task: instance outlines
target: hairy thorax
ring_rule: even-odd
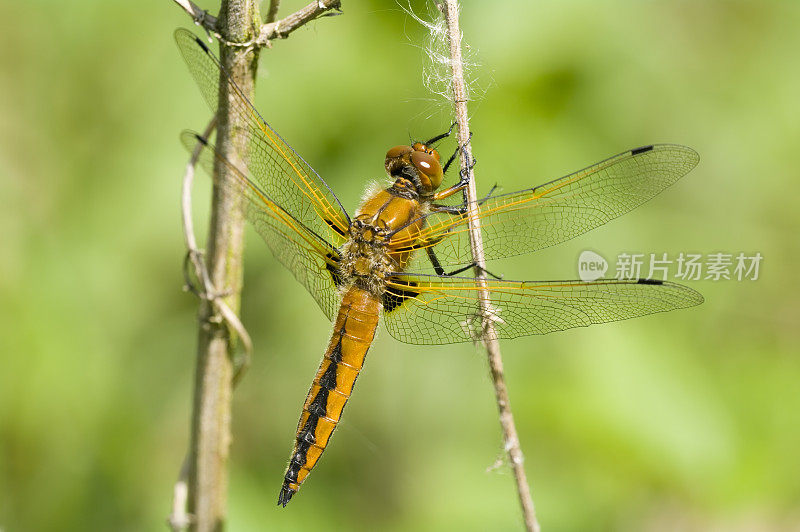
[[[342,260],[340,264],[340,272],[346,284],[354,284],[378,297],[383,293],[387,276],[393,272],[404,271],[411,253],[394,250],[392,244],[392,239],[398,235],[419,230],[422,226],[420,215],[424,210],[416,196],[407,194],[393,186],[372,195],[365,200],[357,211],[350,225],[348,239],[342,247]]]

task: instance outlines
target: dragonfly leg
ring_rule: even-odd
[[[475,268],[481,272],[486,274],[496,279],[501,280],[504,276],[495,274],[485,268],[478,265],[477,263],[473,262],[473,263],[453,271],[445,274],[445,276],[453,276],[468,270],[472,268]]]
[[[496,279],[502,279],[502,275],[497,275],[484,268],[479,266],[474,262],[451,272],[445,272],[432,247],[427,247],[426,251],[436,274],[440,276],[450,277],[468,270],[472,268],[476,268],[480,271]]]
[[[458,215],[464,215],[467,211],[467,204],[463,203],[462,205],[453,206],[449,205],[431,204],[430,206],[432,211]],[[477,205],[481,205],[487,201],[498,187],[496,183],[485,196],[477,201]]]
[[[448,130],[444,133],[436,136],[423,143],[427,146],[431,144],[443,139],[449,137],[457,122],[453,122]]]
[[[430,207],[431,211],[445,213],[455,215],[462,215],[466,213],[466,208],[462,205],[455,205],[457,206],[435,204],[431,204]]]
[[[427,247],[426,250],[427,254],[435,272],[437,275],[442,276],[446,275],[443,268],[436,255],[434,251],[431,247]]]
[[[466,145],[470,142],[473,134],[474,133],[470,132],[467,142],[463,145],[456,148],[443,167],[443,173],[447,174],[446,173],[449,167],[455,159],[459,151],[465,149]],[[470,170],[474,166],[475,162],[474,158],[470,166]],[[468,157],[466,153],[465,152],[465,157]]]
[[[460,171],[460,179],[456,184],[442,191],[436,193],[432,196],[433,200],[440,200],[448,197],[464,189],[470,183],[470,172],[475,165],[477,161],[474,157],[470,158],[466,151],[466,143],[457,149],[444,166],[443,172],[446,172],[451,163],[454,161],[455,157],[459,150],[462,150],[468,166]],[[470,132],[470,140],[472,135]]]
[[[458,153],[459,149],[458,147],[448,159],[443,167],[443,174],[446,174],[447,171],[450,166],[455,159]]]

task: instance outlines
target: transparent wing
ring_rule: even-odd
[[[338,243],[349,227],[349,217],[336,196],[324,180],[267,124],[233,81],[203,41],[188,30],[178,29],[175,33],[175,39],[182,54],[207,103],[216,113],[219,82],[228,84],[230,96],[229,103],[230,111],[238,118],[234,122],[247,124],[249,143],[249,151],[246,155],[251,180],[272,200],[319,235],[329,235],[329,240]]]
[[[191,153],[199,141],[204,146],[199,158],[200,165],[212,176],[216,160],[225,165],[236,179],[224,186],[231,187],[238,194],[245,197],[245,215],[267,244],[274,255],[312,295],[328,318],[332,320],[338,309],[339,299],[336,285],[339,281],[338,272],[339,253],[330,243],[307,227],[303,223],[270,199],[257,183],[248,176],[252,174],[245,169],[235,166],[217,151],[214,146],[197,133],[186,131],[181,134],[182,143]]]
[[[527,335],[541,334],[594,324],[621,320],[698,305],[704,300],[699,293],[685,286],[667,282],[648,280],[604,280],[591,282],[573,281],[523,282],[519,281],[487,280],[489,298],[487,302],[497,338],[514,338]],[[480,336],[483,322],[480,316],[480,294],[474,278],[445,277],[410,274],[397,274],[389,280],[384,298],[384,322],[389,333],[400,341],[413,344],[443,344],[476,341]]]
[[[478,204],[472,216],[443,213],[432,213],[427,216],[427,226],[419,235],[419,240],[392,241],[402,247],[405,243],[413,250],[432,246],[442,266],[455,268],[472,263],[468,231],[468,219],[472,217],[480,219],[487,261],[531,252],[560,243],[584,233],[626,213],[654,197],[697,165],[699,157],[695,151],[685,146],[661,144],[643,147],[625,152],[577,172],[533,188],[492,197]],[[418,253],[409,269],[425,271],[430,267],[425,253]]]

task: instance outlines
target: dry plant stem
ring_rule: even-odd
[[[185,170],[182,186],[181,205],[184,237],[189,259],[194,268],[195,276],[203,283],[198,295],[203,299],[210,300],[227,323],[234,331],[241,341],[244,349],[244,358],[234,374],[234,388],[249,365],[253,351],[253,344],[249,334],[246,330],[236,314],[223,302],[222,295],[211,283],[206,265],[203,261],[203,252],[198,248],[194,230],[192,208],[192,188],[196,163],[204,146],[198,141],[193,151]],[[214,116],[204,130],[202,136],[208,138],[216,127],[216,116]]]
[[[264,21],[268,24],[274,22],[277,17],[277,14],[280,7],[280,0],[271,0],[267,14]]]
[[[188,512],[191,516],[190,530],[205,532],[220,530],[224,527],[227,503],[227,469],[231,435],[231,403],[234,371],[233,360],[236,337],[230,332],[213,299],[201,300],[199,316],[200,322],[189,459]],[[229,174],[225,165],[218,162],[215,166],[215,184],[212,195],[211,218],[208,236],[206,263],[209,281],[225,304],[234,313],[238,312],[242,279],[243,226],[242,200],[224,183],[236,178]],[[242,42],[250,40],[259,24],[257,0],[223,0],[217,23],[218,29],[227,41]],[[238,153],[245,153],[247,140],[243,133],[246,124],[236,123],[234,114],[229,112],[229,89],[227,84],[220,84],[217,120],[217,145],[223,156],[235,161]],[[257,54],[249,48],[232,48],[221,44],[220,57],[223,66],[247,97],[252,98],[257,60]]]
[[[191,214],[191,189],[195,165],[201,149],[198,145],[193,153],[184,177],[182,205],[184,230],[189,259],[202,286],[198,291],[201,301],[197,364],[190,447],[174,489],[173,508],[168,523],[173,530],[215,531],[224,528],[227,498],[227,462],[231,438],[230,429],[232,392],[248,363],[253,346],[250,338],[237,316],[241,288],[243,219],[241,198],[230,192],[235,187],[215,186],[212,197],[212,213],[208,239],[208,252],[205,263],[196,242]],[[216,36],[221,44],[220,61],[244,95],[252,99],[258,50],[273,38],[284,38],[296,29],[327,11],[339,7],[340,1],[324,0],[312,3],[281,21],[271,22],[276,15],[280,1],[272,0],[268,24],[260,25],[257,0],[223,0],[219,17],[213,17],[190,0],[173,0],[207,31]],[[232,122],[227,84],[220,84],[218,115],[210,122],[203,135],[207,137],[216,126],[218,148],[229,160],[236,161],[239,153],[246,153],[247,139],[239,132],[246,131],[245,125]],[[233,354],[237,338],[241,340],[245,350],[244,364],[234,369]],[[224,183],[229,178],[225,165],[218,162],[215,168],[215,183]]]
[[[295,30],[329,11],[340,7],[341,0],[322,0],[314,1],[292,14],[281,20],[274,21],[280,4],[279,0],[273,0],[270,5],[266,23],[258,26],[258,32],[245,41],[231,41],[224,34],[220,27],[220,21],[195,4],[190,0],[173,0],[191,16],[195,22],[217,38],[221,42],[231,47],[250,48],[269,46],[271,39],[285,38]]]
[[[217,18],[209,14],[190,0],[174,0],[177,4],[187,12],[193,19],[195,23],[203,27],[206,31],[213,32],[217,32]]]
[[[195,166],[203,146],[198,142],[191,156],[184,173],[182,188],[182,216],[184,237],[190,260],[194,266],[197,275],[206,289],[206,280],[210,286],[207,273],[196,243],[193,224],[191,204],[191,188],[193,183]],[[189,454],[187,453],[183,460],[179,475],[173,489],[172,511],[167,521],[171,529],[176,532],[184,530],[191,524],[191,518],[187,511],[188,496]],[[208,137],[216,125],[216,117],[213,117],[203,132],[203,137]]]
[[[194,291],[203,299],[211,301],[229,327],[233,329],[241,341],[245,351],[244,359],[235,370],[233,385],[234,389],[247,368],[252,355],[253,347],[251,338],[236,314],[222,301],[221,296],[211,284],[202,253],[198,248],[194,231],[191,194],[196,164],[204,146],[199,141],[193,151],[184,173],[182,188],[182,214],[184,238],[188,253],[188,258],[194,269],[195,276],[203,285]],[[185,530],[191,523],[191,516],[187,511],[189,467],[189,454],[183,460],[178,479],[174,485],[172,510],[167,522],[174,532]],[[208,138],[216,126],[216,115],[210,121],[204,130],[202,136]]]
[[[191,155],[186,167],[182,184],[181,207],[184,239],[187,249],[191,252],[195,252],[199,249],[197,245],[194,229],[192,213],[192,205],[191,192],[194,179],[194,170],[203,147],[198,141]],[[208,138],[216,126],[216,116],[213,116],[202,133],[203,138]],[[203,269],[201,264],[196,264],[198,271]],[[193,263],[196,257],[192,257]]]
[[[491,317],[490,298],[486,288],[485,259],[479,218],[473,214],[477,207],[477,196],[475,179],[469,162],[473,160],[471,151],[467,107],[468,98],[464,79],[461,46],[461,32],[459,26],[459,9],[457,0],[446,0],[441,7],[447,23],[452,75],[452,84],[456,121],[458,125],[458,144],[465,147],[461,152],[461,169],[471,173],[468,187],[465,194],[470,210],[468,215],[471,246],[480,292],[481,310],[484,316],[483,325],[483,342],[486,348],[505,444],[515,478],[526,527],[529,531],[539,531],[540,527],[536,519],[534,507],[523,464],[523,457],[513,417],[504,376],[499,344]]]
[[[340,8],[341,0],[319,0],[310,3],[296,12],[278,21],[265,24],[261,26],[259,34],[254,44],[263,46],[268,44],[270,40],[278,38],[286,38],[291,32],[331,10]]]

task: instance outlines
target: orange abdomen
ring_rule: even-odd
[[[362,367],[367,352],[373,340],[379,317],[380,301],[366,291],[352,285],[343,297],[330,342],[305,402],[298,425],[295,444],[285,476],[278,503],[285,506],[318,461],[339,421],[344,407],[351,394],[356,379]]]

